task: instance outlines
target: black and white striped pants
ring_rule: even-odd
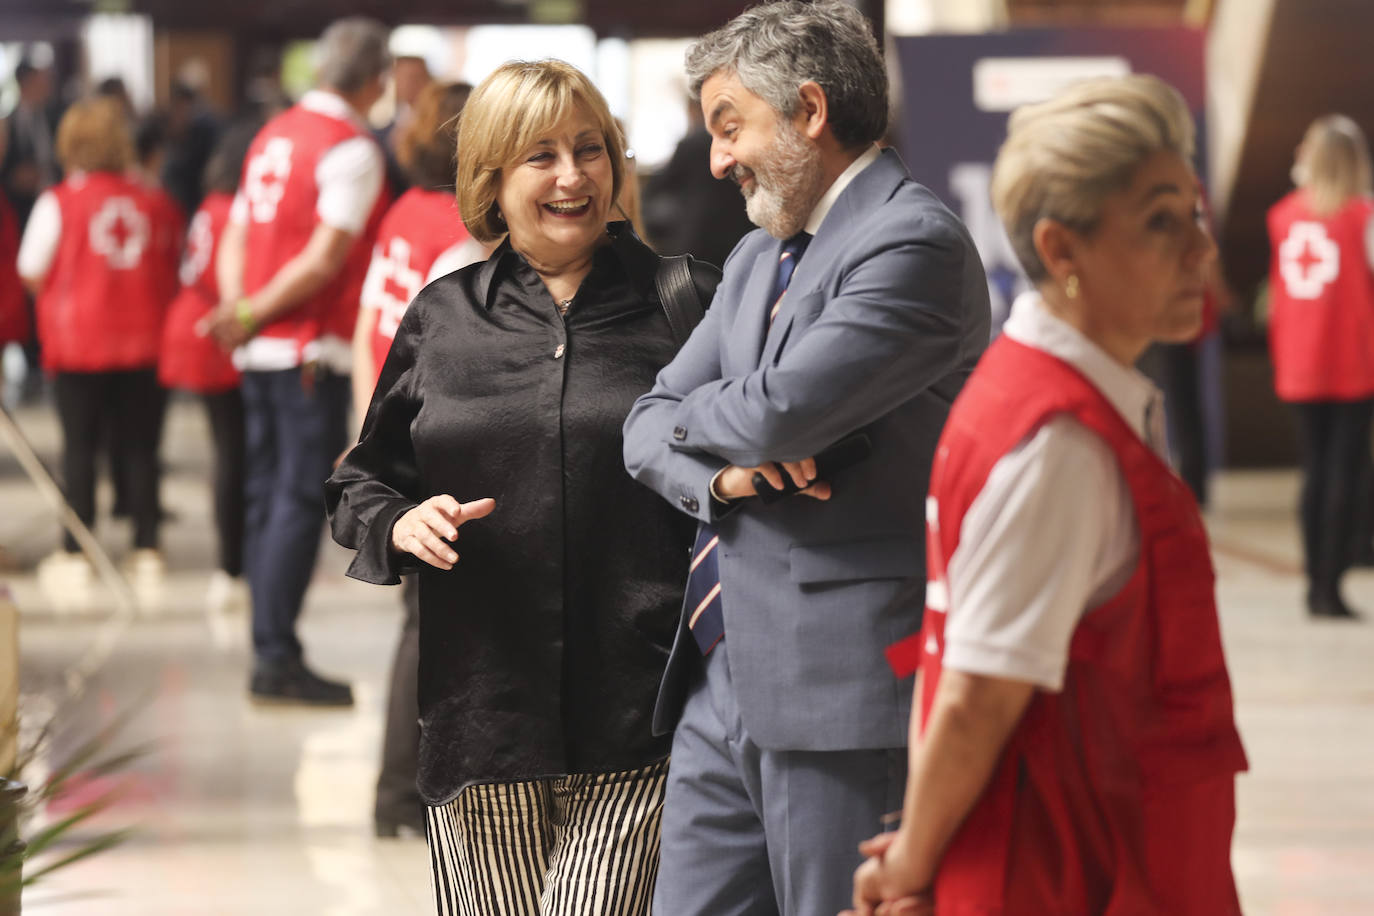
[[[541,780],[469,786],[447,805],[428,808],[427,829],[437,909],[440,916],[647,916],[658,868],[662,809],[668,764],[666,760],[641,769],[610,774],[579,774]]]

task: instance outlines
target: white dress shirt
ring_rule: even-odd
[[[1082,614],[1112,598],[1127,583],[1139,559],[1140,537],[1131,494],[1110,445],[1070,416],[1057,416],[999,460],[962,520],[959,545],[948,561],[946,643],[942,664],[952,670],[1023,681],[1054,692],[1062,688],[1071,638]],[[1163,398],[1153,384],[1138,371],[1121,365],[1072,327],[1049,313],[1037,292],[1018,296],[1004,331],[1011,339],[1058,357],[1080,371],[1157,454],[1164,454]],[[933,591],[943,601],[938,582]]]
[[[841,194],[857,175],[879,158],[881,151],[876,145],[872,145],[840,174],[815,205],[803,229],[810,235],[815,236],[824,220]]]

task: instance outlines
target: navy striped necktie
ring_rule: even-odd
[[[693,549],[686,591],[685,610],[688,615],[688,626],[703,655],[709,654],[724,635],[724,623],[721,602],[721,586],[719,568],[719,538],[712,525],[701,523]],[[769,327],[776,318],[796,267],[811,238],[809,234],[803,232],[785,241],[781,252],[771,296],[772,303],[768,321]]]

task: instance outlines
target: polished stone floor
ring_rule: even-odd
[[[207,615],[202,606],[212,556],[205,424],[194,402],[176,402],[169,417],[163,502],[174,516],[163,529],[169,568],[161,593],[143,595],[154,610],[126,620],[110,610],[112,597],[97,585],[86,603],[59,611],[39,583],[33,567],[57,543],[58,524],[0,443],[0,575],[22,612],[22,700],[27,734],[43,719],[56,718],[52,760],[58,759],[95,730],[128,715],[119,747],[141,744],[148,750],[119,780],[92,781],[88,794],[116,784],[122,794],[91,830],[133,827],[130,841],[39,882],[25,894],[25,910],[32,913],[167,916],[186,914],[403,914],[431,912],[424,842],[372,839],[370,812],[386,670],[400,621],[399,594],[344,579],[345,553],[329,544],[322,555],[301,630],[310,659],[318,668],[353,680],[359,704],[345,713],[265,710],[246,703],[246,621],[242,614]],[[1223,626],[1252,771],[1239,780],[1239,814],[1234,861],[1246,913],[1303,916],[1374,913],[1374,625],[1313,624],[1300,613],[1302,587],[1293,514],[1297,482],[1292,473],[1221,474],[1209,522],[1214,535]],[[18,419],[43,456],[55,457],[56,425],[44,410],[25,409]],[[71,666],[105,657],[76,702],[64,702]],[[1346,583],[1350,601],[1374,610],[1374,572],[1355,572]],[[97,533],[117,557],[128,552],[128,524],[105,520]]]

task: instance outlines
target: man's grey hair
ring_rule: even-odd
[[[390,31],[381,22],[365,17],[350,17],[333,22],[322,34],[316,49],[317,60],[316,81],[317,86],[347,94],[357,92],[384,72],[392,64],[388,46]]]
[[[686,52],[686,69],[692,96],[699,99],[703,83],[714,74],[735,75],[744,87],[767,102],[781,117],[792,118],[801,104],[798,86],[807,81],[817,82],[827,97],[830,126],[838,142],[850,148],[876,141],[884,135],[888,122],[888,87],[885,67],[869,21],[855,8],[839,0],[808,2],[782,0],[749,9],[720,29],[699,39]]]

